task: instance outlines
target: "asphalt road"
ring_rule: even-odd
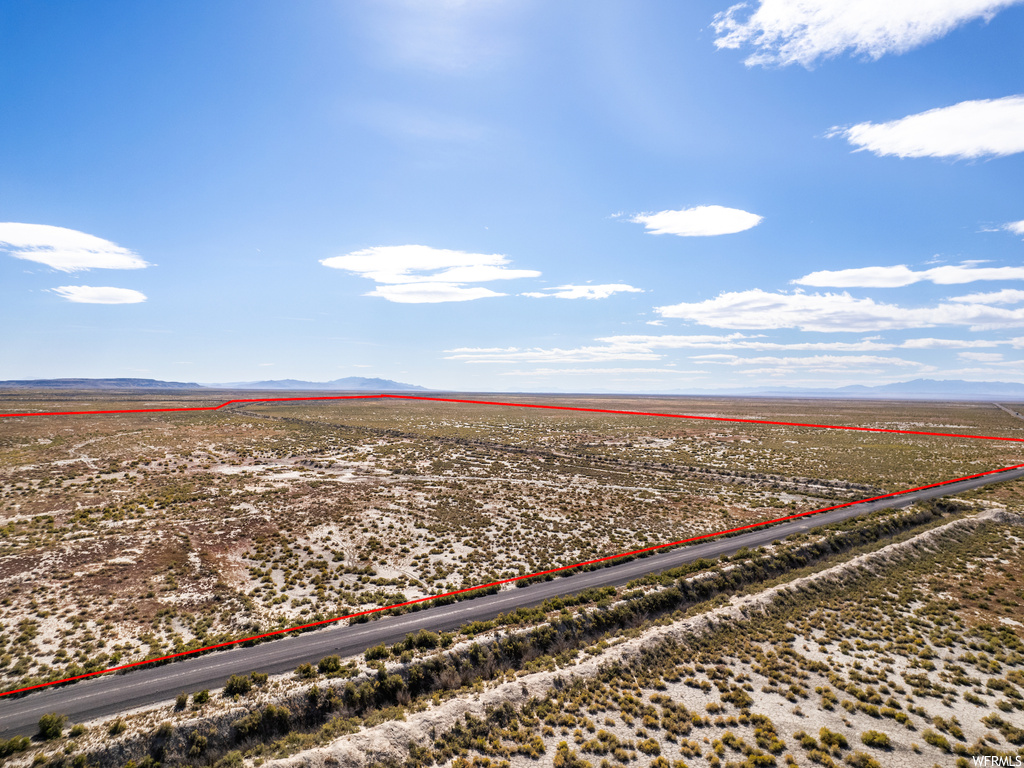
[[[996,407],[1002,410],[1012,416],[1019,419],[1024,419],[1024,415],[1023,415],[1018,411],[1005,406],[999,403],[993,403]]]
[[[352,656],[380,643],[391,644],[420,629],[446,632],[473,620],[486,620],[519,607],[537,605],[549,598],[608,585],[622,585],[633,579],[704,558],[713,559],[746,547],[755,548],[822,525],[839,522],[880,509],[898,507],[1024,476],[1023,468],[871,502],[865,502],[728,537],[717,538],[616,565],[456,603],[351,626],[335,626],[250,647],[220,651],[172,663],[88,679],[71,685],[41,689],[24,696],[0,698],[0,738],[36,733],[39,716],[49,712],[65,713],[71,722],[83,722],[174,698],[178,693],[220,688],[230,675],[261,671],[273,674],[289,671],[304,662],[315,662],[327,655]]]

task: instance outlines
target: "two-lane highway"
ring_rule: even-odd
[[[82,722],[174,698],[178,693],[221,687],[230,675],[259,671],[281,674],[305,662],[315,662],[327,655],[352,656],[380,643],[391,644],[418,630],[449,631],[474,620],[486,620],[520,607],[538,605],[547,599],[607,585],[621,585],[645,575],[665,570],[703,558],[714,559],[746,547],[753,549],[820,526],[839,522],[877,510],[902,506],[1024,476],[1024,467],[871,501],[863,502],[726,537],[719,537],[620,564],[460,602],[352,626],[335,626],[250,647],[238,647],[153,667],[141,667],[129,673],[105,675],[65,686],[46,688],[21,697],[8,696],[0,699],[0,737],[34,734],[40,715],[55,711],[68,715],[72,722]]]

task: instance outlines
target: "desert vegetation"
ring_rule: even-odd
[[[1021,518],[965,516],[950,523],[937,516],[926,533],[911,531],[838,553],[775,579],[725,579],[717,593],[695,601],[684,596],[694,584],[734,573],[737,559],[672,579],[581,596],[485,627],[469,626],[447,637],[425,632],[352,661],[330,657],[295,673],[293,681],[240,678],[189,709],[187,700],[138,718],[116,748],[106,743],[88,758],[102,765],[143,764],[304,764],[303,749],[329,744],[343,765],[348,741],[358,753],[373,752],[382,766],[532,765],[538,757],[562,765],[679,765],[893,765],[918,756],[932,765],[962,764],[973,755],[1014,757],[1024,749],[1021,724],[1024,644],[1009,604],[1024,564]],[[47,758],[58,765],[86,741],[66,737],[63,750]],[[413,743],[392,728],[376,735],[386,723],[409,725]],[[491,700],[469,712],[464,704],[489,691]],[[429,717],[431,737],[415,723]],[[795,542],[786,558],[807,547]],[[101,727],[109,735],[117,719]]]
[[[0,424],[0,681],[6,689],[434,593],[874,494],[1017,463],[1012,444],[760,425],[399,401],[356,401],[312,404],[247,404],[216,412],[10,419]],[[791,669],[776,677],[755,670],[793,661],[767,639],[730,657],[727,691],[694,666],[667,695],[733,734],[665,743],[665,727],[632,729],[609,708],[603,732],[543,725],[530,731],[528,752],[429,753],[436,762],[530,760],[530,750],[564,764],[616,762],[616,754],[651,762],[786,764],[886,761],[879,749],[907,749],[907,732],[920,750],[958,749],[957,729],[990,745],[1022,726],[1013,677],[979,676],[978,663],[1011,673],[1015,667],[969,647],[1019,636],[1013,616],[1022,596],[1012,548],[1000,567],[960,558],[963,577],[928,575],[924,584],[941,598],[900,592],[862,608],[877,624],[896,621],[881,608],[912,611],[901,619],[937,655],[929,658],[916,640],[882,653],[896,638],[859,636],[853,607],[817,614],[807,626],[833,627],[831,636],[792,631],[793,653],[846,671],[803,679]],[[921,526],[934,511],[904,524],[893,517],[873,534],[859,524],[825,536],[807,536],[780,550],[745,554],[733,563],[707,563],[624,589],[468,627],[460,635],[413,638],[401,647],[374,649],[361,660],[327,659],[287,681],[235,680],[230,691],[188,692],[172,712],[174,722],[231,703],[251,719],[233,732],[246,759],[265,759],[360,728],[390,706],[411,712],[465,687],[561,669],[595,656],[655,617],[671,620],[843,552]],[[550,398],[556,404],[1024,437],[1024,424],[989,404],[911,404]],[[793,736],[811,706],[859,726],[841,731],[847,748],[806,726]],[[787,718],[740,722],[746,697],[786,700]],[[954,671],[939,663],[959,633],[974,639],[961,649],[964,679],[982,681],[947,694]],[[938,690],[965,712],[936,710],[926,720],[899,698]],[[1019,506],[1015,483],[965,494],[972,514],[988,502]],[[350,688],[300,706],[290,699],[294,684],[315,686],[341,678]],[[140,407],[137,401],[92,393],[60,404],[73,410]],[[4,412],[57,409],[36,392],[5,396]],[[197,731],[193,757],[218,754],[223,737]],[[885,678],[862,670],[877,657],[893,668]],[[486,637],[516,637],[529,651],[515,652]],[[474,642],[487,652],[474,663],[457,661]],[[144,407],[177,407],[206,401],[176,397]],[[540,710],[510,720],[523,732]],[[410,677],[418,667],[428,683],[418,689]],[[787,746],[782,754],[763,747],[774,738]],[[914,650],[913,664],[900,660],[902,647]],[[920,676],[917,694],[904,673]],[[290,737],[291,747],[267,746]]]

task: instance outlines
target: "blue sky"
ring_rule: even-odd
[[[937,377],[1024,382],[1024,1],[938,0],[924,4],[858,0],[635,2],[180,2],[28,3],[0,2],[0,312],[0,379],[55,377],[141,377],[203,382],[379,376],[436,388],[476,391],[664,391],[765,385],[832,386]]]

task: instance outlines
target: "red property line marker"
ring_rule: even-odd
[[[144,660],[58,680],[2,692],[0,697],[16,694],[169,660],[248,642],[335,623],[344,620],[397,608],[419,604],[470,592],[601,563],[760,527],[860,504],[899,496],[928,489],[1017,469],[1024,468],[1024,464],[1019,464],[882,495],[795,514],[725,530],[594,559],[430,596],[279,630],[150,659]]]
[[[214,406],[179,408],[166,408],[64,412],[10,413],[0,414],[0,418],[18,418],[44,416],[90,415],[177,412],[215,411],[232,404],[361,399],[395,399],[464,404],[483,405],[620,415],[645,416],[691,420],[770,425],[879,433],[933,436],[1013,442],[1024,442],[1024,438],[964,434],[837,425],[832,425],[724,417],[699,416],[693,415],[535,404],[432,397],[381,393],[369,395],[320,396],[273,398],[233,399]]]

